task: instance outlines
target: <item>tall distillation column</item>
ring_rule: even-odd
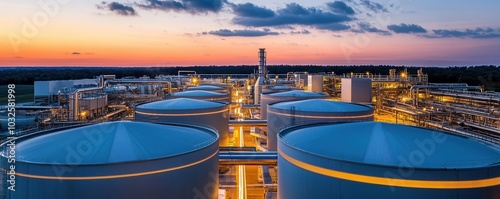
[[[262,92],[262,87],[267,83],[266,79],[267,75],[266,56],[266,53],[265,48],[260,48],[258,53],[259,59],[259,75],[254,87],[254,104],[260,104],[260,96]]]

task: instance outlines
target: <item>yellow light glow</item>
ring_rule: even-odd
[[[216,155],[218,155],[219,151],[217,151],[208,157],[198,161],[180,166],[176,167],[163,169],[159,170],[143,172],[127,174],[112,175],[102,176],[91,176],[79,177],[57,176],[51,176],[35,175],[20,173],[16,171],[16,176],[20,176],[22,177],[39,179],[54,180],[99,180],[112,179],[121,178],[134,177],[162,173],[181,169],[193,166],[201,163],[206,161]],[[5,172],[7,172],[5,169],[1,169]]]
[[[285,153],[278,149],[278,153],[287,161],[296,166],[309,171],[319,174],[340,179],[363,183],[381,185],[388,186],[392,186],[414,188],[444,189],[456,189],[479,188],[485,187],[496,186],[500,185],[500,177],[486,179],[476,180],[452,181],[436,181],[414,180],[392,178],[388,178],[356,174],[333,170],[313,165],[300,161],[289,156],[285,154]]]

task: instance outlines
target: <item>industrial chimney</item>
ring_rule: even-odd
[[[259,104],[260,102],[260,96],[262,92],[262,86],[266,84],[267,82],[267,74],[266,57],[266,53],[265,48],[260,48],[258,53],[259,59],[259,75],[254,87],[254,104]]]

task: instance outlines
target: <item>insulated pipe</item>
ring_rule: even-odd
[[[267,120],[247,120],[241,121],[233,120],[229,120],[229,125],[232,126],[242,126],[259,127],[267,127]]]
[[[219,152],[219,165],[276,165],[277,163],[277,152]]]

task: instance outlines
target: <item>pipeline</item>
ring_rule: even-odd
[[[276,165],[277,163],[277,152],[219,152],[219,165]]]

